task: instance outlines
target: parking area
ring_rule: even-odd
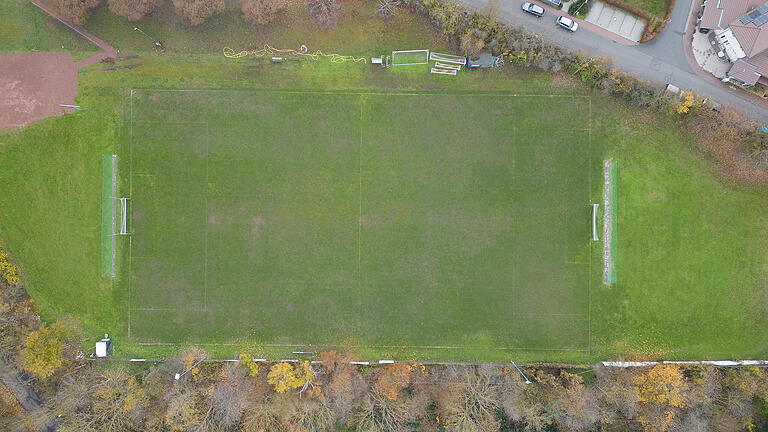
[[[647,24],[647,20],[635,16],[625,11],[599,1],[595,1],[590,11],[585,20],[618,35],[635,42],[639,41]]]

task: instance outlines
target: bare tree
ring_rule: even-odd
[[[353,422],[359,431],[376,432],[394,431],[394,432],[410,430],[409,425],[419,419],[423,414],[424,401],[419,393],[392,400],[375,388],[365,396],[353,418]]]
[[[310,16],[316,26],[322,29],[329,29],[335,27],[338,23],[339,16],[341,11],[341,6],[337,0],[309,0],[308,5]]]
[[[347,356],[343,356],[338,361],[334,358],[324,359],[324,365],[331,374],[329,382],[326,388],[326,393],[330,400],[330,404],[336,419],[341,423],[346,423],[350,418],[354,410],[356,401],[361,400],[368,390],[368,385],[361,375],[357,367],[348,362],[354,358]]]
[[[498,431],[502,423],[496,414],[500,407],[497,381],[499,377],[499,370],[490,366],[484,366],[475,369],[467,367],[451,367],[445,375],[446,381],[442,395],[438,402],[438,408],[446,422],[446,430],[453,431]]]
[[[253,25],[262,25],[267,24],[275,18],[279,12],[283,11],[286,7],[292,3],[292,0],[240,0],[243,16],[246,22]]]
[[[146,17],[158,9],[163,4],[164,0],[107,0],[108,6],[110,11],[117,15],[125,18],[131,21],[137,21]]]
[[[247,400],[248,390],[246,386],[246,374],[245,369],[234,363],[229,363],[223,367],[222,373],[223,377],[220,381],[214,383],[207,391],[209,406],[209,410],[207,416],[210,420],[210,422],[224,428],[231,428],[238,424],[242,414],[245,410],[247,406]]]
[[[205,19],[224,10],[224,0],[173,0],[173,4],[177,12],[185,18],[186,18],[191,25],[195,26],[203,23]]]
[[[102,0],[53,0],[52,6],[65,18],[79,25],[82,25],[90,12],[92,10],[96,8],[102,4]]]

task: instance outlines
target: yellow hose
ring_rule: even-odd
[[[362,57],[358,58],[351,56],[341,55],[336,53],[326,54],[319,50],[318,50],[313,53],[304,53],[291,49],[278,49],[265,44],[262,50],[245,51],[235,52],[231,47],[223,47],[223,53],[226,58],[236,59],[245,57],[252,55],[255,57],[260,57],[278,55],[288,55],[305,56],[315,60],[321,57],[330,57],[332,63],[343,63],[349,61],[356,63],[360,62],[367,63],[366,58]]]

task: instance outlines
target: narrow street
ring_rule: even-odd
[[[724,105],[742,112],[756,120],[768,121],[768,104],[741,90],[722,84],[715,77],[697,74],[689,63],[684,44],[684,35],[693,4],[698,8],[699,0],[677,0],[670,21],[664,31],[653,40],[647,43],[636,45],[583,20],[575,19],[579,24],[579,30],[573,34],[556,27],[555,18],[564,13],[539,2],[547,11],[543,18],[537,18],[520,10],[523,0],[500,0],[501,11],[499,19],[514,26],[524,27],[542,36],[545,40],[568,49],[584,52],[589,55],[611,57],[619,69],[663,86],[668,83],[707,96]],[[480,10],[488,0],[455,0],[461,4]]]

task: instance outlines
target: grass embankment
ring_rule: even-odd
[[[260,49],[266,44],[283,49],[296,49],[305,44],[311,51],[338,52],[350,55],[370,56],[383,54],[387,51],[444,47],[445,43],[431,31],[431,26],[419,16],[403,12],[392,20],[384,21],[375,16],[376,2],[355,0],[344,3],[342,16],[337,27],[326,31],[318,31],[310,22],[306,6],[301,4],[282,12],[272,23],[253,27],[245,23],[238,8],[233,8],[212,17],[197,27],[186,27],[183,21],[175,12],[170,1],[151,17],[137,22],[130,22],[111,13],[104,7],[90,16],[85,24],[86,28],[108,41],[123,53],[146,53],[154,51],[151,41],[133,29],[137,26],[157,40],[162,41],[168,53],[220,53],[224,47],[230,47],[237,51],[242,50]]]
[[[0,4],[0,16],[2,20],[0,27],[0,52],[33,51],[71,51],[76,58],[83,57],[98,51],[98,48],[56,20],[50,17],[27,0],[3,0]]]
[[[392,349],[353,347],[364,358],[386,357],[455,360],[537,360],[583,362],[620,357],[682,358],[765,357],[767,353],[766,283],[768,251],[764,210],[768,205],[764,189],[756,190],[733,185],[716,175],[711,164],[693,148],[692,139],[671,120],[640,114],[624,105],[595,94],[593,98],[592,148],[596,158],[614,157],[619,166],[617,286],[606,287],[594,282],[590,294],[590,352],[501,351],[493,349]],[[484,72],[463,73],[456,77],[435,77],[423,72],[385,70],[351,64],[335,65],[328,63],[281,65],[221,58],[217,42],[209,55],[195,54],[142,58],[137,69],[103,72],[92,70],[81,74],[79,104],[86,108],[80,113],[35,123],[21,131],[4,131],[0,137],[0,232],[10,253],[22,264],[26,284],[47,320],[71,316],[95,337],[107,330],[117,338],[119,356],[172,355],[178,346],[143,346],[128,340],[125,315],[126,293],[113,289],[112,280],[99,278],[99,258],[101,154],[114,152],[123,132],[123,88],[262,88],[406,90],[496,91],[548,94],[585,94],[579,85],[557,76],[513,68]],[[286,356],[292,348],[271,346],[272,341],[253,333],[225,345],[206,346],[214,355],[231,356],[241,345],[260,346],[265,356]],[[320,46],[346,54],[367,53],[366,44],[390,50],[404,48],[400,43],[388,47],[372,38],[354,41],[348,52],[339,45]],[[414,26],[404,34],[422,34],[426,26],[410,16]],[[592,263],[600,263],[600,248],[593,248]],[[431,47],[442,47],[440,37],[432,34]],[[286,46],[295,46],[305,41],[281,39]],[[599,264],[592,277],[599,282]]]
[[[666,13],[667,9],[669,5],[669,0],[622,0],[627,4],[631,5],[644,10],[661,18],[663,18]]]

